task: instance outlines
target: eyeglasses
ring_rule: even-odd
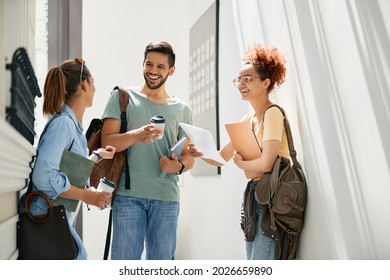
[[[246,76],[238,77],[234,79],[233,78],[233,83],[235,87],[239,87],[240,83],[241,83],[245,84],[249,82],[253,79],[257,78],[261,78],[257,76],[255,77],[247,75]]]
[[[81,64],[80,78],[79,79],[81,85],[82,82],[82,78],[83,70],[85,62],[83,59],[79,58],[75,58],[74,60],[79,63]]]

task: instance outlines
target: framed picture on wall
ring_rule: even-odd
[[[190,79],[190,105],[193,111],[194,119],[194,125],[210,131],[216,144],[218,149],[220,148],[218,106],[218,43],[219,1],[215,1],[196,22],[191,28],[190,33],[190,63],[189,67]],[[196,159],[195,165],[191,171],[191,175],[212,175],[221,174],[220,167],[211,166],[201,159]]]

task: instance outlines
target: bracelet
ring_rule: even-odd
[[[179,162],[181,165],[181,169],[175,174],[180,175],[183,173],[183,172],[185,168],[185,165],[181,162],[179,160]]]
[[[92,154],[93,154],[97,157],[98,161],[102,160],[102,156],[96,151],[93,151]]]

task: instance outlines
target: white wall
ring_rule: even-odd
[[[240,210],[243,192],[246,185],[246,181],[242,173],[231,162],[222,168],[221,175],[207,176],[193,176],[187,173],[184,177],[184,184],[182,188],[181,209],[179,232],[179,237],[177,257],[181,259],[245,259],[243,235],[240,226]],[[220,5],[219,74],[219,114],[220,122],[219,126],[221,145],[227,142],[228,137],[223,124],[239,121],[243,114],[248,111],[248,104],[241,101],[241,97],[231,81],[237,76],[241,65],[241,55],[238,49],[233,20],[231,1],[221,1]],[[191,8],[193,12],[190,25],[194,24],[213,1],[209,1],[209,5],[200,6],[193,4]]]
[[[0,86],[1,84],[0,91],[0,117],[4,117],[5,115],[5,105],[6,95],[5,93],[6,91],[5,74],[6,69],[3,66],[0,70]],[[5,30],[5,22],[4,17],[5,9],[4,4],[5,6],[4,0],[0,0],[0,12],[1,16],[0,25],[0,30]],[[1,57],[3,57],[4,51],[4,44],[5,36],[4,31],[0,32],[0,51]]]
[[[2,0],[0,3],[0,58],[2,62],[0,73],[0,162],[1,169],[0,175],[0,260],[7,259],[16,259],[18,255],[16,244],[16,224],[18,220],[17,205],[18,192],[25,187],[25,179],[28,178],[30,171],[29,163],[35,154],[35,150],[31,144],[13,127],[6,121],[5,117],[6,107],[10,105],[11,99],[11,71],[5,69],[6,63],[11,63],[14,51],[20,47],[24,47],[27,51],[30,61],[34,66],[34,44],[35,22],[35,1],[19,0]]]
[[[147,1],[127,0],[99,1],[83,0],[83,55],[94,76],[97,89],[93,108],[85,113],[86,119],[102,115],[105,103],[108,99],[112,89],[116,85],[129,86],[142,84],[143,80],[142,71],[143,53],[147,44],[153,41],[164,40],[170,42],[175,49],[177,58],[176,73],[168,79],[167,88],[173,94],[188,101],[188,77],[187,73],[189,57],[189,34],[187,28],[188,7],[186,1],[169,0],[165,1]]]

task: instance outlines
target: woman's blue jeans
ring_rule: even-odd
[[[145,243],[146,251],[146,259],[151,260],[171,260],[174,256],[176,245],[176,234],[180,204],[178,202],[153,200],[126,196],[116,195],[114,199],[113,208],[113,230],[111,260],[140,260],[143,252]]]
[[[274,240],[262,234],[261,223],[261,206],[255,199],[256,203],[256,227],[255,238],[253,242],[245,242],[246,248],[246,254],[247,260],[275,260],[275,247],[276,245]]]

